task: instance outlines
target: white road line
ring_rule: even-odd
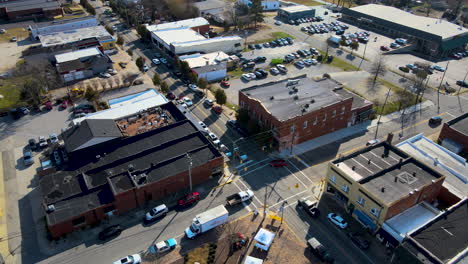
[[[283,203],[285,201],[292,198],[305,192],[307,192],[307,190],[303,190],[305,191],[302,191],[296,194],[282,200],[268,207],[271,208],[272,208],[278,205]]]
[[[307,185],[302,182],[289,168],[285,167],[283,168],[285,168],[300,182],[304,187],[305,188],[307,189],[308,188]]]
[[[289,206],[293,206],[299,202],[296,201],[290,204],[288,203],[287,207],[286,205],[285,208],[291,207]],[[311,197],[313,197],[313,195],[309,195],[303,198],[307,199]]]
[[[448,112],[444,112],[449,115],[453,118],[457,117],[456,116]]]
[[[306,176],[308,175],[306,175],[295,165],[291,162],[288,163],[292,164],[303,176],[313,184],[315,183],[310,179]]]
[[[265,167],[266,166],[268,166],[268,164],[265,164],[265,165],[258,167],[253,170],[247,170],[249,171],[243,174],[241,174],[239,175],[243,177],[255,171]]]
[[[304,166],[308,168],[308,167],[312,167],[300,158],[298,157],[296,157],[296,161],[297,160],[303,164]]]

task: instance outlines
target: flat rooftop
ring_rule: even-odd
[[[420,134],[395,145],[400,149],[411,155],[413,157],[423,162],[440,173],[446,176],[446,178],[443,185],[453,193],[462,198],[468,196],[468,165],[465,159],[437,144]]]
[[[410,237],[416,241],[425,249],[434,255],[440,260],[446,263],[460,253],[467,249],[468,245],[468,229],[466,225],[468,217],[468,199],[465,199],[458,203],[436,218],[421,228],[410,235]]]
[[[298,77],[268,83],[254,86],[240,90],[240,92],[251,98],[260,102],[264,108],[279,120],[282,121],[288,120],[306,113],[315,111],[323,107],[329,106],[351,97],[350,95],[346,96],[340,95],[332,91],[333,87],[336,87],[336,82],[328,79],[324,79],[320,81],[313,80],[303,75]],[[307,112],[302,112],[304,108]]]
[[[168,44],[178,43],[192,41],[202,40],[206,40],[206,38],[195,31],[189,28],[178,28],[174,29],[169,29],[154,31],[153,34],[154,34],[164,42]]]
[[[281,7],[280,9],[290,13],[306,11],[312,10],[315,9],[308,6],[302,5],[292,5],[294,6]]]
[[[133,114],[114,121],[122,134],[122,136],[133,136],[139,134],[158,128],[169,125],[176,122],[172,115],[168,110],[158,107],[153,107],[155,108],[150,108],[142,112],[135,114]]]
[[[45,10],[50,9],[56,9],[60,8],[60,3],[59,1],[43,0],[15,0],[17,1],[12,1],[4,2],[0,3],[0,8],[6,8],[7,12],[18,11],[28,10],[35,9],[41,9]]]
[[[447,122],[447,125],[453,129],[467,136],[468,136],[468,113],[465,113]]]
[[[338,168],[358,182],[371,193],[382,200],[386,204],[390,204],[412,194],[417,190],[437,180],[443,176],[426,165],[409,156],[397,148],[385,142],[384,142],[364,148],[351,154],[337,159],[332,162]]]
[[[43,47],[49,47],[53,46],[62,45],[92,38],[96,38],[96,39],[101,41],[106,40],[114,40],[113,36],[102,26],[93,26],[89,27],[63,31],[44,34],[39,35],[39,39]]]
[[[45,27],[51,26],[60,25],[77,22],[78,21],[82,21],[89,20],[98,24],[97,20],[95,16],[90,15],[88,16],[79,17],[71,18],[65,18],[57,20],[53,20],[49,21],[39,22],[29,25],[32,29],[39,29]]]
[[[462,27],[444,20],[420,16],[415,15],[397,8],[393,7],[375,4],[368,4],[350,8],[350,10],[363,14],[374,17],[406,27],[408,27],[435,35],[439,36],[443,39],[449,38],[458,35],[468,33],[468,29]]]
[[[147,26],[147,30],[151,32],[162,30],[170,29],[183,28],[190,28],[202,26],[207,25],[209,25],[209,23],[205,18],[201,17],[196,17],[198,18],[194,18],[183,20],[172,22],[164,23],[156,25],[149,25]]]
[[[225,36],[221,37],[216,37],[207,39],[207,38],[200,39],[181,42],[175,42],[171,44],[176,48],[180,47],[181,48],[186,47],[190,47],[198,45],[201,45],[221,43],[228,41],[237,41],[242,42],[242,38],[238,36]]]
[[[90,48],[74,51],[56,55],[55,56],[56,61],[58,64],[71,61],[78,60],[82,58],[86,58],[87,57],[100,55],[102,54],[98,48],[94,47]]]
[[[395,234],[399,236],[393,238],[397,239],[400,243],[406,236],[406,235],[416,230],[437,216],[441,212],[426,202],[421,202],[423,203],[418,204],[387,220],[382,227],[390,234]]]
[[[187,62],[191,68],[204,67],[202,66],[217,64],[224,61],[228,61],[230,57],[230,56],[225,53],[221,51],[219,52],[214,52],[206,54],[197,54],[182,56],[178,57],[182,60]]]

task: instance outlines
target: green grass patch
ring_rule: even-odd
[[[236,111],[237,113],[238,109],[238,105],[237,104],[233,104],[228,101],[227,101],[225,105],[227,107],[232,110]]]
[[[272,37],[263,39],[251,41],[246,42],[249,44],[258,44],[268,42],[270,42],[277,39],[281,38],[285,38],[289,37],[293,39],[295,38],[295,37],[291,35],[284,32],[274,32],[270,33],[270,35]]]
[[[290,0],[293,2],[304,5],[309,6],[316,6],[323,5],[322,3],[312,0]]]
[[[416,95],[383,79],[377,79],[385,88],[385,89],[390,88],[393,93],[399,95],[400,100],[398,101],[387,102],[384,109],[382,105],[375,105],[374,110],[376,114],[382,114],[384,115],[392,113],[411,106],[416,103]],[[423,97],[418,103],[424,102],[425,100]]]
[[[358,67],[347,62],[341,59],[334,56],[333,61],[330,63],[326,63],[326,61],[325,59],[323,63],[324,63],[329,65],[343,70],[344,71],[357,71],[358,69]],[[322,50],[318,50],[321,55],[326,59],[325,56],[326,53],[323,51]]]
[[[0,42],[8,42],[10,41],[12,37],[16,37],[18,42],[19,41],[23,39],[24,39],[29,36],[29,31],[24,28],[9,28],[11,29],[6,29],[6,31],[4,34],[0,34]]]
[[[237,67],[237,68],[231,71],[229,71],[227,72],[231,79],[232,78],[240,78],[243,73],[244,73],[240,67]]]
[[[13,107],[23,105],[21,102],[20,97],[21,86],[28,77],[16,77],[3,80],[0,80],[0,94],[4,97],[0,99],[0,110],[6,110]]]

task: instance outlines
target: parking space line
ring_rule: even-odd
[[[289,161],[289,163],[293,165],[307,180],[312,184],[314,184],[314,182],[305,175],[296,165]]]
[[[263,168],[269,164],[264,164],[266,165],[263,165],[254,169],[255,170],[251,170],[239,176],[243,176],[242,177],[247,175],[253,172],[262,168]]]

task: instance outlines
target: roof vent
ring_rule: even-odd
[[[309,106],[308,102],[307,104],[304,105],[304,108],[308,108]]]
[[[352,166],[352,170],[354,171],[356,167],[357,166]]]
[[[271,95],[270,100],[274,100],[274,96],[272,96]]]
[[[52,203],[51,205],[48,205],[46,209],[46,211],[47,213],[51,213],[55,211],[55,207]]]
[[[413,177],[416,177],[416,172],[414,172],[412,173]]]
[[[311,99],[310,102],[311,103],[315,103],[315,99]]]
[[[394,182],[396,183],[398,181],[398,177],[396,176],[395,175]]]
[[[385,187],[382,187],[381,190],[382,193],[386,192],[385,191]]]
[[[368,159],[368,164],[371,164],[371,159]]]
[[[298,100],[299,98],[296,94],[294,97],[294,100]]]
[[[128,167],[128,171],[130,171],[130,172],[134,171],[134,165],[133,164],[129,164]]]

